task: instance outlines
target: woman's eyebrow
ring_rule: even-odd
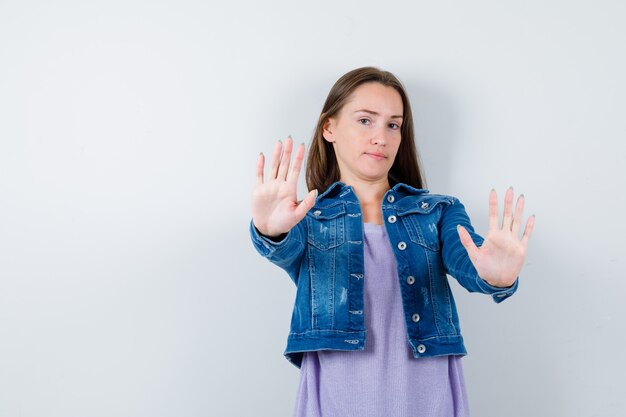
[[[362,109],[355,111],[355,113],[362,112],[363,112],[378,116],[379,114],[380,113],[371,110],[366,109]],[[393,118],[397,118],[401,119],[404,117],[401,115],[394,115],[390,117]]]

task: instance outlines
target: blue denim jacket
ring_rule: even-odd
[[[317,198],[315,205],[299,223],[280,241],[276,242],[260,234],[251,221],[250,232],[254,246],[260,254],[287,272],[297,287],[289,334],[284,355],[291,363],[300,369],[303,352],[319,350],[364,350],[367,332],[364,317],[364,259],[362,213],[359,202],[351,187],[337,181]],[[464,207],[457,198],[445,195],[431,194],[425,189],[417,189],[404,184],[397,184],[385,194],[382,205],[383,221],[393,249],[397,266],[408,341],[415,358],[448,355],[467,355],[461,332],[457,311],[446,274],[452,275],[468,291],[489,294],[497,304],[509,297],[518,289],[518,278],[510,288],[494,287],[479,277],[459,239],[457,225],[462,225],[467,229],[476,245],[480,246],[484,239],[474,231]]]

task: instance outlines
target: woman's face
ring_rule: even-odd
[[[376,82],[370,82],[361,85],[354,90],[340,111],[335,117],[329,118],[324,126],[323,135],[325,139],[333,145],[341,175],[341,181],[347,184],[353,184],[357,182],[388,182],[387,175],[395,159],[401,140],[401,126],[403,119],[403,105],[401,97],[395,89]]]

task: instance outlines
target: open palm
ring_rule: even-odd
[[[527,222],[521,240],[518,236],[521,225],[522,215],[524,204],[524,195],[522,194],[518,197],[514,216],[513,212],[513,188],[511,187],[506,191],[502,225],[499,225],[498,204],[496,191],[492,189],[489,196],[489,229],[481,246],[477,248],[465,227],[459,226],[458,231],[460,239],[468,254],[479,276],[491,285],[498,287],[508,287],[512,285],[519,274],[526,258],[528,243],[534,226],[535,216],[530,216]]]
[[[264,179],[264,169],[265,157],[261,152],[257,164],[257,182],[252,194],[252,216],[255,227],[264,235],[274,237],[286,233],[299,222],[314,205],[317,191],[313,189],[302,202],[297,201],[297,181],[303,162],[305,149],[303,143],[297,148],[291,171],[289,170],[293,145],[293,141],[290,136],[283,145],[281,141],[277,142],[273,152],[272,160],[268,176]]]

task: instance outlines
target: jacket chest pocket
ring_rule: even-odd
[[[344,243],[345,237],[345,226],[344,222],[345,216],[345,208],[342,204],[334,207],[319,209],[315,208],[307,213],[306,219],[308,228],[307,241],[310,244],[321,250],[326,250],[334,248]]]
[[[438,201],[431,203],[426,203],[422,202],[416,209],[409,210],[403,213],[399,213],[399,217],[401,218],[411,241],[431,251],[440,251],[439,220],[440,220],[443,201]]]

